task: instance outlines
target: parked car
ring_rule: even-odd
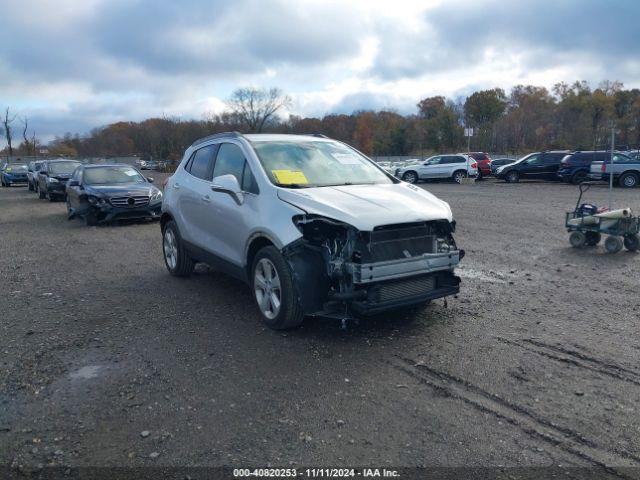
[[[465,177],[477,177],[477,162],[471,157],[465,154],[447,154],[432,156],[423,162],[396,169],[395,176],[409,183],[416,183],[420,180],[435,179],[450,179],[460,184]]]
[[[163,192],[152,184],[153,178],[146,178],[136,169],[130,165],[118,164],[102,164],[100,165],[82,165],[75,170],[67,185],[67,211],[69,220],[75,217],[84,218],[86,225],[95,225],[99,223],[128,219],[160,219]]]
[[[491,173],[491,165],[492,161],[488,154],[483,152],[470,152],[468,155],[472,157],[477,163],[478,174],[477,175],[477,179],[480,180],[485,176],[489,176]]]
[[[596,161],[591,163],[589,177],[593,180],[599,180],[609,182],[611,173],[613,172],[613,181],[620,186],[624,188],[632,188],[640,185],[640,160],[632,159],[620,153],[615,153],[613,160],[613,170],[610,158],[605,161]]]
[[[28,163],[27,179],[28,187],[29,191],[36,191],[37,183],[37,176],[39,171],[42,165],[43,161],[32,161]]]
[[[511,164],[515,162],[516,161],[515,159],[505,158],[500,158],[491,161],[491,173],[495,175],[496,171],[499,167]]]
[[[610,157],[611,152],[603,151],[576,151],[567,155],[561,160],[561,164],[557,174],[559,179],[563,181],[578,184],[587,179],[589,175],[592,161],[604,161]]]
[[[64,159],[58,160],[50,160],[44,161],[38,173],[38,183],[37,187],[39,199],[43,199],[47,198],[51,201],[58,199],[64,199],[66,194],[66,183],[76,168],[82,163],[77,161]]]
[[[367,314],[420,303],[459,292],[459,279],[453,272],[464,252],[457,247],[453,238],[455,224],[449,205],[421,188],[400,181],[387,173],[372,161],[344,143],[318,136],[228,133],[213,135],[197,141],[187,149],[181,163],[166,184],[161,219],[164,258],[169,274],[186,277],[193,271],[195,262],[205,262],[235,276],[250,285],[255,300],[264,322],[271,328],[281,329],[299,326],[305,314],[345,319],[354,314]]]
[[[0,182],[3,187],[9,187],[15,184],[27,184],[27,165],[19,163],[5,163],[2,168],[0,172]]]
[[[557,180],[557,174],[562,158],[567,155],[568,151],[547,151],[545,152],[536,152],[529,154],[513,163],[497,168],[496,173],[497,177],[511,183],[516,182],[522,179]]]

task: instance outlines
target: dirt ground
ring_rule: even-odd
[[[575,204],[577,189],[568,185],[536,183],[506,184],[488,180],[475,185],[420,184],[450,203],[458,224],[456,241],[467,252],[458,274],[464,279],[459,296],[424,307],[366,319],[344,331],[335,320],[307,319],[301,328],[281,334],[263,327],[248,287],[200,265],[191,279],[169,277],[162,259],[159,224],[147,223],[92,227],[66,219],[64,202],[49,203],[20,187],[0,189],[0,463],[24,470],[46,465],[83,466],[423,466],[585,467],[598,469],[599,475],[633,477],[640,467],[640,254],[605,254],[603,247],[571,249],[563,226],[564,212]],[[615,204],[640,211],[640,190],[615,190]],[[595,187],[587,200],[605,205],[608,190]]]

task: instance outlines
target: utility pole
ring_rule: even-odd
[[[609,210],[613,210],[613,180],[614,174],[613,170],[614,164],[615,135],[615,124],[613,120],[610,122],[611,130],[611,150],[610,154],[609,189]]]

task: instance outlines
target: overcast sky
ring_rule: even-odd
[[[65,132],[82,133],[117,120],[137,120],[160,115],[195,118],[224,109],[224,100],[237,86],[280,87],[294,98],[291,114],[316,115],[370,108],[392,108],[402,113],[413,113],[418,99],[433,95],[462,96],[477,89],[532,84],[550,87],[558,81],[589,80],[594,86],[603,79],[620,80],[628,87],[640,87],[640,0],[468,0],[269,1],[265,0],[0,0],[0,107],[28,117],[38,136],[46,141]]]

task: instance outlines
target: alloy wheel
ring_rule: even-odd
[[[264,316],[271,320],[277,316],[280,310],[282,301],[282,295],[280,279],[277,271],[273,263],[267,258],[262,258],[256,265],[254,273],[254,288],[256,299],[260,309]]]
[[[177,258],[178,254],[176,237],[172,229],[168,227],[165,231],[163,241],[163,248],[166,262],[170,269],[173,270],[177,267]]]

